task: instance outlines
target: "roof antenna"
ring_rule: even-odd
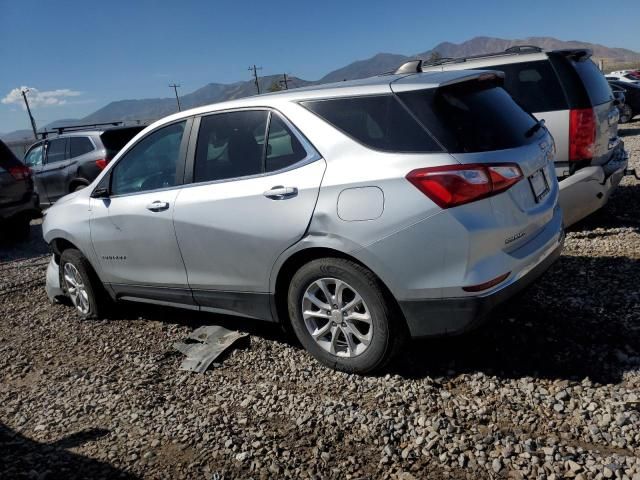
[[[420,73],[423,61],[418,59],[412,60],[406,62],[399,67],[395,72],[395,74],[403,74]]]

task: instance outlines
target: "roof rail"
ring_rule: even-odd
[[[39,132],[42,136],[42,138],[46,138],[50,134],[56,134],[60,135],[65,132],[74,131],[78,131],[85,130],[97,127],[106,126],[118,126],[123,125],[124,121],[117,121],[115,122],[111,122],[88,124],[77,125],[73,125],[58,127],[53,127],[49,130],[46,130]]]
[[[515,45],[505,49],[506,54],[507,53],[523,53],[528,51],[537,52],[541,52],[544,50],[543,49],[537,46],[533,45]]]

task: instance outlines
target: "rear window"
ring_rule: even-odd
[[[562,88],[550,62],[543,60],[531,62],[526,62],[496,66],[492,66],[490,70],[499,70],[505,73],[504,87],[517,102],[526,110],[530,112],[545,112],[568,109],[568,104]]]
[[[512,148],[529,143],[539,136],[540,132],[527,138],[526,133],[536,123],[535,119],[518,105],[505,90],[490,82],[464,82],[460,84],[438,89],[432,89],[398,93],[399,97],[443,146],[451,153],[460,153],[479,152]]]
[[[303,105],[357,141],[370,148],[383,151],[404,152],[427,152],[442,151],[439,146],[398,101],[394,94],[349,98],[344,98],[302,102]]]
[[[599,105],[612,100],[612,94],[605,77],[600,71],[593,61],[588,59],[580,61],[570,61],[584,84],[593,105]]]
[[[21,164],[15,155],[9,148],[7,145],[0,141],[0,166],[6,169],[17,166]]]
[[[94,150],[93,142],[87,137],[70,137],[70,157],[73,158],[78,156],[83,155]]]

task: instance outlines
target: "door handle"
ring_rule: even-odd
[[[146,206],[147,209],[151,211],[156,212],[167,210],[169,208],[169,204],[168,202],[158,201],[154,201]]]
[[[276,200],[281,200],[291,198],[297,196],[299,190],[295,187],[276,186],[271,189],[264,192],[263,195],[268,198]]]

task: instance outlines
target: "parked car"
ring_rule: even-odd
[[[4,142],[0,141],[0,235],[5,238],[20,240],[27,238],[30,231],[30,221],[41,216],[38,194],[34,190],[32,176],[29,168],[22,164]]]
[[[634,84],[616,81],[609,81],[609,84],[613,90],[618,90],[623,92],[625,96],[625,108],[623,113],[621,113],[620,120],[621,123],[625,123],[633,119],[636,115],[640,114],[640,85],[634,85]]]
[[[621,75],[609,74],[604,77],[608,81],[617,81],[630,84],[640,85],[640,79],[638,79],[633,75],[629,74],[625,75]]]
[[[618,114],[610,88],[595,64],[590,60],[591,51],[585,49],[546,51],[534,46],[518,46],[499,53],[455,59],[443,59],[433,62],[415,62],[407,64],[422,71],[448,71],[466,69],[490,69],[505,72],[505,88],[519,104],[545,122],[555,141],[557,152],[555,171],[560,183],[560,204],[563,210],[565,225],[569,226],[605,205],[611,193],[619,184],[627,165],[628,155],[617,132]]]
[[[470,71],[388,76],[294,90],[221,103],[172,115],[148,127],[121,151],[89,187],[60,199],[47,213],[43,226],[44,238],[54,251],[47,273],[47,293],[52,298],[67,294],[83,318],[100,317],[109,300],[139,301],[289,323],[302,344],[318,360],[336,369],[364,373],[380,368],[400,347],[406,334],[415,337],[460,333],[476,326],[494,306],[516,294],[542,274],[560,254],[563,239],[562,216],[558,203],[558,185],[553,170],[554,144],[546,128],[518,106],[502,87],[500,75],[490,72]]]
[[[24,163],[32,170],[35,182],[42,204],[47,205],[52,204],[66,194],[83,188],[90,184],[124,145],[145,127],[143,126],[126,126],[87,130],[95,126],[91,125],[59,128],[55,130],[59,134],[53,138],[48,138],[34,143],[25,154]]]
[[[622,77],[628,80],[633,81],[640,81],[640,74],[638,71],[634,70],[622,70],[620,71],[615,71],[610,73],[609,75]]]

